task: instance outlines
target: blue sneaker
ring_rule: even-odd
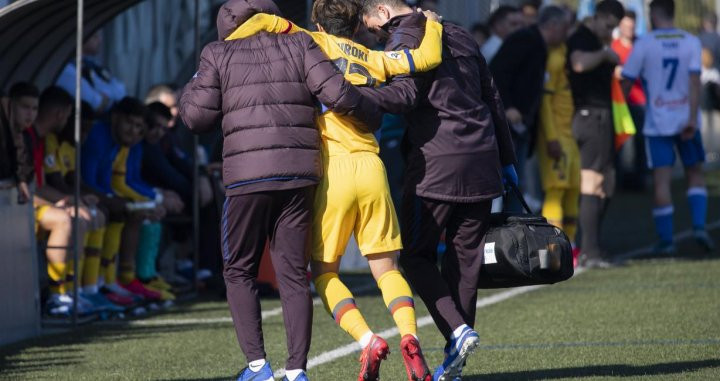
[[[310,381],[305,373],[306,372],[302,372],[296,377],[294,381]],[[286,375],[285,377],[283,377],[282,381],[289,381],[289,380]]]
[[[121,306],[115,304],[109,301],[103,294],[98,292],[99,293],[92,294],[84,293],[83,296],[86,300],[92,304],[97,311],[104,312],[124,312],[125,308]]]
[[[479,346],[480,341],[478,333],[467,326],[461,333],[458,338],[453,338],[446,349],[446,357],[442,364],[435,371],[433,378],[434,381],[453,381],[460,380],[462,369],[468,356]]]
[[[237,381],[274,381],[274,377],[273,372],[268,361],[258,372],[254,372],[248,367],[244,368],[237,377]]]

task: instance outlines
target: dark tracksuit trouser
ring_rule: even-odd
[[[482,259],[482,243],[488,228],[492,200],[475,203],[453,203],[423,198],[407,191],[403,198],[402,211],[403,229],[402,233],[404,249],[400,257],[400,263],[405,271],[407,279],[427,306],[436,325],[445,338],[449,340],[454,329],[464,324],[474,328],[477,294],[477,285]],[[441,262],[441,271],[437,265],[437,249],[443,230],[447,248]]]
[[[312,210],[315,186],[289,190],[261,192],[227,198],[224,207],[221,226],[224,267],[224,277],[227,289],[227,297],[238,340],[248,362],[265,358],[261,312],[256,281],[260,260],[268,240],[270,253],[279,288],[287,337],[288,358],[285,369],[305,369],[311,340],[312,304],[307,275],[307,267],[309,262],[308,247],[312,222]]]

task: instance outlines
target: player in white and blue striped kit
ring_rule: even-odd
[[[653,170],[655,197],[654,219],[660,240],[654,251],[659,254],[667,254],[675,252],[673,238],[673,217],[674,211],[670,188],[672,168],[675,163],[677,150],[684,166],[688,184],[687,196],[691,212],[694,237],[703,248],[711,252],[715,247],[705,228],[708,200],[703,170],[705,154],[699,128],[700,124],[699,101],[700,97],[701,45],[699,39],[689,33],[674,26],[675,0],[653,0],[649,8],[654,30],[638,40],[622,71],[624,79],[623,87],[627,94],[636,78],[641,78],[648,98],[644,129],[649,167]]]

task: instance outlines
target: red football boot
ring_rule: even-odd
[[[134,302],[133,298],[113,293],[114,292],[109,292],[103,295],[111,302],[118,305],[123,306],[129,306],[133,304],[134,304]]]
[[[159,292],[151,290],[145,287],[138,279],[134,279],[134,280],[127,284],[121,284],[122,287],[128,291],[134,294],[139,295],[148,300],[162,300],[162,296]]]
[[[581,252],[580,249],[575,247],[575,248],[572,249],[573,264],[574,268],[577,268],[578,266],[578,259],[580,255]]]
[[[373,335],[371,341],[362,352],[359,360],[361,363],[361,369],[358,377],[358,381],[375,381],[379,380],[379,370],[381,361],[386,359],[389,352],[389,347],[386,341],[377,335]]]
[[[408,334],[408,335],[403,336],[400,344],[401,352],[408,377],[408,381],[432,381],[432,376],[422,353],[418,340],[412,335]]]

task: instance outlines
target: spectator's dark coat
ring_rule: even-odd
[[[14,146],[12,133],[10,129],[9,122],[5,115],[2,105],[0,105],[0,152],[2,152],[2,157],[0,157],[0,179],[8,179],[17,180],[17,164],[16,151]]]
[[[548,53],[546,44],[537,26],[533,26],[521,30],[508,37],[490,64],[490,69],[495,79],[500,94],[506,108],[516,108],[522,114],[524,124],[528,127],[533,138],[536,134],[537,119],[541,104],[544,91],[544,86]]]
[[[309,36],[303,33],[284,35],[262,33],[246,39],[211,43],[203,49],[198,73],[186,87],[180,101],[180,113],[186,125],[195,132],[208,131],[221,123],[224,137],[223,163],[223,179],[229,196],[260,191],[290,189],[316,184],[322,173],[319,133],[315,123],[318,101],[338,113],[359,117],[370,129],[379,127],[381,115],[377,106],[363,99],[359,91],[348,83]],[[239,25],[257,12],[280,13],[271,0],[234,0],[225,4],[218,17],[219,38],[224,39]]]
[[[406,186],[412,187],[417,195],[441,201],[469,203],[487,200],[498,196],[502,193],[501,165],[513,164],[516,160],[513,145],[501,100],[484,59],[481,55],[477,44],[469,33],[457,25],[445,23],[443,35],[443,63],[432,72],[411,77],[397,77],[390,86],[372,91],[379,104],[391,113],[406,113],[408,124],[405,140],[408,144],[406,179]],[[392,36],[386,46],[386,50],[396,50],[418,48],[424,34],[425,18],[420,14],[406,14],[391,19],[385,27]]]

